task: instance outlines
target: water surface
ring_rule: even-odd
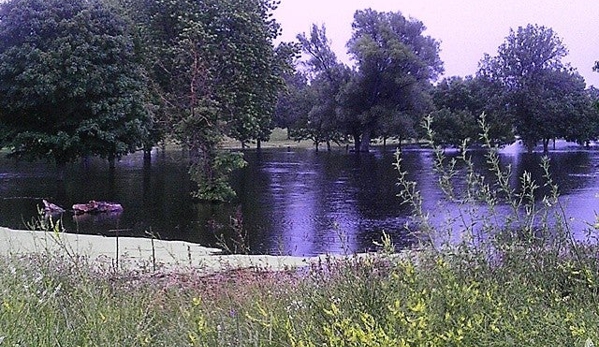
[[[151,164],[144,164],[142,154],[135,154],[124,158],[112,172],[106,163],[95,159],[69,166],[64,181],[56,181],[56,168],[44,162],[29,163],[0,159],[0,225],[15,228],[22,228],[35,216],[42,197],[65,207],[91,200],[103,200],[121,203],[124,208],[123,214],[74,217],[69,212],[62,215],[63,222],[69,232],[145,237],[150,233],[164,239],[184,240],[210,246],[218,245],[220,241],[231,238],[248,245],[252,253],[303,255],[368,251],[384,232],[389,233],[400,248],[414,241],[404,226],[410,221],[411,210],[398,199],[397,173],[393,167],[393,151],[378,148],[372,153],[358,155],[342,151],[322,152],[300,149],[264,149],[260,152],[246,151],[248,166],[234,175],[233,185],[239,196],[233,204],[197,204],[189,196],[194,186],[188,179],[185,155],[179,151],[155,152]],[[582,231],[585,221],[593,222],[599,188],[599,152],[580,150],[558,150],[550,154],[552,175],[560,187],[567,215],[574,219],[575,229]],[[410,179],[416,181],[424,199],[424,205],[434,221],[441,222],[446,217],[441,207],[452,209],[451,204],[445,204],[431,168],[434,155],[428,150],[412,149],[403,152],[403,163]],[[501,157],[503,165],[512,165],[514,173],[511,184],[516,188],[518,184],[517,176],[526,170],[532,172],[535,179],[542,187],[542,171],[539,167],[540,155],[506,151]],[[483,152],[472,152],[473,159],[480,173],[487,174]],[[465,167],[458,165],[458,176],[465,176]],[[242,226],[243,232],[236,232],[233,224]],[[227,241],[231,248],[236,242]]]

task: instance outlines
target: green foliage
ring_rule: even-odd
[[[422,115],[430,111],[432,104],[430,97],[430,81],[435,79],[442,71],[442,63],[438,55],[439,47],[438,42],[423,34],[425,27],[421,22],[405,18],[399,13],[380,13],[369,9],[355,12],[353,26],[353,35],[347,46],[356,63],[356,69],[351,69],[339,62],[331,49],[324,25],[320,27],[313,25],[309,36],[305,34],[297,35],[303,51],[309,57],[304,63],[309,72],[309,85],[305,88],[309,94],[309,101],[298,100],[311,110],[302,114],[294,124],[290,124],[291,133],[298,139],[310,139],[317,145],[322,142],[337,142],[348,136],[352,137],[356,151],[368,151],[371,139],[378,137],[405,139],[418,137],[416,126]]]
[[[427,117],[425,124],[428,140],[433,147],[435,161],[433,168],[438,176],[438,184],[454,212],[446,210],[448,218],[444,225],[433,232],[428,221],[429,216],[422,208],[422,199],[407,200],[413,205],[415,220],[421,225],[429,225],[425,231],[428,240],[432,240],[434,247],[454,247],[453,242],[458,239],[465,245],[477,245],[477,249],[484,250],[488,247],[494,249],[505,244],[522,246],[541,245],[552,247],[573,241],[569,226],[559,198],[559,190],[552,180],[549,171],[549,159],[545,157],[540,160],[546,182],[542,185],[550,192],[539,201],[537,194],[539,187],[529,172],[525,172],[519,177],[513,178],[510,165],[505,168],[501,166],[497,147],[489,135],[490,128],[483,113],[480,121],[481,133],[479,137],[483,145],[487,149],[486,158],[490,178],[475,170],[473,162],[467,152],[467,140],[462,144],[460,157],[447,160],[442,148],[435,142],[436,134],[433,129],[433,117]],[[458,182],[454,179],[458,165],[466,170],[466,182]],[[400,187],[410,187],[408,197],[415,196],[416,189],[413,183],[403,182]],[[406,178],[401,169],[401,161],[396,162],[401,181]],[[519,182],[519,186],[515,187],[510,183],[515,181]],[[508,211],[499,208],[502,205],[509,207]],[[461,189],[455,188],[459,184]]]
[[[561,40],[551,28],[530,24],[525,27],[519,27],[516,31],[512,30],[498,50],[498,55],[494,57],[486,56],[480,63],[479,77],[502,85],[502,102],[496,105],[496,110],[513,114],[515,130],[531,152],[537,143],[542,140],[546,151],[549,140],[562,137],[581,142],[585,142],[597,136],[596,117],[590,110],[590,100],[586,94],[584,81],[580,75],[561,62],[568,52]]]
[[[264,139],[272,127],[270,122],[281,83],[282,73],[288,61],[287,55],[294,53],[285,45],[275,49],[272,42],[278,35],[278,24],[268,16],[276,6],[274,2],[265,0],[247,1],[202,1],[170,0],[166,1],[140,1],[134,6],[139,13],[144,36],[147,43],[144,49],[147,56],[152,80],[167,112],[165,121],[173,127],[193,115],[192,110],[200,104],[208,102],[216,108],[219,124],[211,124],[224,134],[244,142],[254,139]]]
[[[198,184],[198,189],[193,194],[194,197],[204,201],[219,202],[228,201],[235,197],[236,193],[229,184],[229,176],[233,171],[244,167],[246,163],[243,159],[243,153],[213,152],[204,152],[199,160],[191,165],[190,170],[191,179]]]
[[[130,292],[121,284],[108,285],[109,273],[101,274],[95,272],[82,261],[73,264],[70,259],[57,256],[28,255],[20,258],[2,259],[4,269],[0,275],[0,282],[4,288],[12,288],[2,298],[0,310],[0,338],[5,345],[49,346],[64,345],[76,346],[93,345],[152,346],[152,338],[157,330],[155,313],[148,309],[152,299],[147,290],[140,288]],[[121,293],[115,297],[115,289]]]
[[[11,147],[12,153],[19,157],[34,158],[52,158],[61,165],[82,156],[95,155],[107,158],[117,158],[136,150],[146,136],[149,123],[144,103],[144,72],[136,62],[132,36],[128,24],[111,8],[98,1],[71,0],[65,1],[13,0],[1,4],[0,12],[3,19],[0,24],[0,117],[3,127],[3,143]]]
[[[52,215],[47,215],[38,205],[38,215],[30,221],[25,223],[28,230],[32,230],[39,231],[52,232],[56,235],[60,232],[64,232],[65,230],[63,226],[62,219],[55,220]]]
[[[320,143],[326,143],[330,146],[331,142],[340,142],[342,138],[337,121],[337,102],[330,96],[335,94],[335,85],[321,76],[311,81],[310,85],[305,85],[301,90],[297,91],[294,101],[295,105],[295,118],[293,122],[289,127],[290,137],[298,141],[305,140],[311,140],[318,150]]]
[[[452,146],[456,148],[460,147],[464,140],[472,138],[473,129],[476,129],[476,119],[472,117],[472,113],[465,111],[455,111],[453,112],[446,108],[443,108],[430,114],[434,118],[433,127],[435,134],[435,143],[445,146]]]
[[[272,119],[279,91],[282,86],[282,77],[295,51],[293,45],[285,44],[274,47],[273,40],[279,35],[279,26],[271,17],[271,13],[276,7],[276,2],[269,0],[225,0],[192,1],[188,0],[135,0],[125,6],[138,27],[142,53],[155,98],[160,103],[156,114],[163,129],[190,149],[193,166],[191,170],[194,179],[200,186],[196,196],[219,201],[231,196],[231,188],[223,182],[224,176],[215,173],[213,164],[219,163],[218,168],[228,172],[224,164],[233,164],[233,161],[219,160],[215,150],[226,135],[245,143],[253,140],[262,141],[267,140],[274,126]]]
[[[464,140],[469,139],[470,144],[480,144],[478,123],[480,113],[487,112],[487,121],[489,125],[489,135],[494,144],[503,144],[513,142],[512,118],[503,112],[497,112],[494,106],[498,101],[497,92],[500,87],[481,78],[469,76],[465,78],[454,77],[443,79],[433,88],[433,100],[437,110],[432,113],[433,119],[432,127],[436,135],[435,142],[442,145],[449,145],[459,148]]]
[[[320,143],[326,143],[330,147],[331,142],[340,142],[343,136],[343,127],[340,123],[338,95],[342,87],[347,81],[349,74],[348,68],[339,61],[330,46],[331,42],[326,35],[326,28],[323,24],[320,28],[313,24],[309,37],[304,33],[297,36],[303,52],[309,56],[308,60],[304,63],[308,70],[309,83],[304,82],[293,101],[295,109],[292,120],[289,125],[290,136],[298,141],[307,139],[312,140],[318,150]]]
[[[344,118],[349,134],[353,137],[356,151],[368,151],[370,140],[378,136],[382,130],[383,136],[389,136],[387,129],[393,128],[400,138],[411,138],[416,132],[413,126],[419,123],[419,117],[427,112],[432,104],[429,96],[430,84],[443,70],[439,54],[439,43],[432,38],[423,34],[425,27],[422,22],[412,19],[407,19],[398,12],[382,13],[370,9],[362,11],[357,11],[354,16],[352,37],[348,43],[349,52],[357,64],[357,70],[350,82],[344,89],[341,96]],[[389,121],[399,116],[401,120],[394,125]]]
[[[451,346],[520,346],[540,345],[583,346],[599,339],[596,324],[599,314],[596,305],[596,260],[589,257],[580,262],[565,259],[563,254],[539,250],[532,259],[530,251],[514,248],[502,264],[493,264],[471,253],[453,254],[426,253],[398,256],[373,255],[340,259],[326,258],[299,273],[290,272],[235,271],[205,278],[198,273],[163,273],[159,276],[137,271],[106,272],[80,259],[76,263],[53,255],[1,258],[0,283],[7,290],[0,304],[0,336],[3,344],[46,346],[63,345],[176,346]],[[543,259],[549,263],[546,268],[531,267],[530,262]]]
[[[305,75],[301,72],[293,71],[284,75],[285,87],[280,93],[277,103],[274,119],[275,125],[280,128],[287,128],[291,129],[295,128],[294,124],[301,118],[308,114],[312,106],[313,98],[308,87],[308,81]]]

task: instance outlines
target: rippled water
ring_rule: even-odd
[[[372,153],[359,155],[342,152],[316,152],[312,150],[265,149],[261,152],[246,151],[248,166],[235,174],[233,185],[240,197],[232,204],[197,204],[189,197],[193,186],[187,178],[186,157],[179,151],[155,152],[151,165],[144,165],[141,154],[130,155],[118,163],[115,172],[110,172],[105,162],[97,160],[72,165],[67,169],[63,183],[56,180],[56,169],[45,163],[16,163],[2,158],[0,162],[0,225],[22,229],[26,222],[35,217],[42,197],[65,207],[95,199],[119,202],[125,207],[123,214],[74,217],[69,213],[64,214],[63,220],[69,232],[136,236],[143,237],[150,233],[164,239],[177,239],[215,246],[222,240],[231,238],[248,243],[252,253],[307,255],[361,251],[372,249],[374,241],[379,240],[383,231],[391,235],[398,246],[412,242],[404,226],[410,217],[410,209],[397,199],[397,174],[393,167],[393,152],[379,149]],[[584,229],[583,219],[593,222],[599,188],[599,151],[558,151],[550,154],[553,174],[562,192],[568,216],[573,218],[576,230]],[[445,217],[439,210],[441,195],[431,170],[432,152],[424,150],[406,150],[402,156],[410,179],[417,182],[425,202],[425,207],[435,221],[440,223]],[[516,174],[531,170],[537,182],[541,183],[540,156],[507,151],[502,156],[502,163],[512,165],[515,174],[511,184],[517,186]],[[233,217],[245,228],[241,240],[231,226]],[[484,175],[484,160],[482,153],[473,152],[473,159]],[[458,176],[464,174],[464,168],[459,166]],[[231,248],[236,243],[229,241]]]

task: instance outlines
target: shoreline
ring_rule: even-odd
[[[305,267],[322,259],[326,255],[311,257],[276,256],[266,255],[224,255],[220,249],[205,247],[198,244],[181,241],[173,241],[128,237],[110,237],[99,235],[60,233],[40,231],[18,230],[0,227],[0,256],[9,256],[33,254],[54,254],[72,257],[84,257],[95,263],[115,266],[121,269],[150,269],[149,271],[165,271],[198,270],[208,275],[225,271],[254,268],[275,271]]]

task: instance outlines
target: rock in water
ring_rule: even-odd
[[[91,200],[87,203],[83,204],[74,204],[73,209],[75,214],[92,213],[100,213],[115,212],[119,212],[123,210],[121,204],[108,202]]]
[[[64,213],[65,211],[66,210],[57,205],[49,202],[47,200],[43,199],[44,207],[44,212],[46,213],[53,214]]]

